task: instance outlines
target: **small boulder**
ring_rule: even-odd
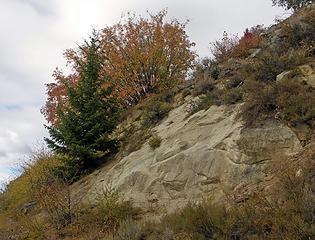
[[[251,53],[250,58],[254,58],[258,56],[256,55],[259,55],[261,53],[262,49],[258,48],[259,49],[250,49],[249,51],[250,55]]]
[[[292,79],[293,75],[292,71],[287,71],[283,72],[281,74],[277,75],[276,80],[278,82],[284,82],[290,80],[288,79]]]
[[[303,82],[314,88],[315,88],[315,69],[311,66],[313,65],[302,65],[297,68],[298,71],[287,71],[283,72],[277,76],[276,81],[279,82],[284,82],[289,80],[290,79],[303,83]]]
[[[303,65],[299,67],[299,70],[304,78],[305,78],[305,82],[309,85],[315,88],[315,69],[310,65]]]

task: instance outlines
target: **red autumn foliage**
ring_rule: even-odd
[[[259,48],[261,44],[262,40],[261,34],[265,31],[262,25],[258,25],[256,26],[245,30],[243,36],[240,38],[236,36],[231,36],[225,31],[222,38],[212,43],[211,44],[211,51],[216,60],[220,62],[227,60],[230,58],[243,58],[247,57],[250,53],[250,49]]]
[[[137,103],[138,101],[149,93],[163,90],[175,86],[184,80],[188,71],[193,67],[193,63],[196,55],[191,49],[194,45],[189,39],[185,31],[186,23],[180,23],[177,19],[167,22],[165,19],[168,12],[162,11],[155,15],[152,15],[148,18],[138,17],[131,15],[112,26],[104,28],[100,32],[101,49],[100,53],[104,61],[102,67],[102,74],[108,78],[110,83],[114,88],[114,92],[122,102],[129,106]],[[70,49],[65,52],[65,56],[74,73],[68,76],[64,76],[60,71],[56,71],[54,75],[56,82],[51,84],[47,84],[47,100],[46,105],[42,108],[42,112],[49,123],[56,124],[57,121],[55,113],[58,104],[65,104],[67,98],[64,86],[64,81],[69,81],[72,83],[78,82],[78,63],[85,60],[84,48],[80,47],[77,49]]]
[[[256,26],[245,30],[243,35],[239,40],[238,44],[232,49],[231,53],[231,57],[239,58],[243,58],[248,56],[250,53],[250,49],[252,49],[259,48],[261,44],[262,40],[262,36],[261,35],[264,31],[264,30],[263,26],[259,25]]]
[[[46,88],[47,100],[45,106],[41,108],[41,112],[45,117],[47,121],[53,125],[57,124],[58,120],[56,117],[56,112],[58,104],[61,108],[67,101],[65,83],[69,83],[71,85],[75,85],[75,84],[78,80],[78,76],[74,74],[68,75],[69,76],[64,76],[62,72],[57,68],[54,72],[53,75],[55,82],[53,83],[46,84]]]

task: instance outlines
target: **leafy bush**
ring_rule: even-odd
[[[135,219],[139,213],[139,209],[133,207],[131,202],[121,201],[118,192],[110,186],[104,186],[103,191],[98,194],[96,198],[96,206],[97,210],[96,213],[98,222],[103,228],[107,232],[116,232],[122,222],[130,219]]]
[[[121,146],[121,151],[119,151],[123,153],[123,156],[126,156],[131,153],[140,149],[145,142],[152,136],[152,131],[151,131],[145,127],[141,127],[129,126],[124,133],[122,139],[120,140]]]
[[[153,101],[151,102],[150,102],[145,111],[143,118],[143,125],[146,127],[150,127],[155,125],[158,123],[167,116],[169,112],[172,108],[170,104],[165,102],[157,101]]]
[[[206,71],[207,71],[211,78],[215,79],[213,80],[218,80],[220,74],[220,70],[219,66],[217,62],[213,60],[208,60],[207,67]]]
[[[120,226],[118,230],[115,234],[114,240],[136,240],[141,239],[141,231],[139,225],[135,222],[129,219],[123,221]]]
[[[154,136],[150,139],[149,144],[149,145],[153,150],[159,147],[160,147],[162,140],[162,138],[161,137],[157,135],[152,135]]]
[[[266,53],[260,57],[256,63],[254,73],[255,74],[255,78],[259,81],[275,81],[278,74],[282,72],[286,69],[285,64],[285,63],[278,58],[281,58],[270,53]]]
[[[282,28],[282,34],[284,38],[284,42],[281,43],[290,47],[298,47],[302,46],[303,47],[313,45],[315,41],[315,5],[309,8],[304,10],[303,14],[300,14],[300,16],[298,19],[294,19],[288,22],[283,23]]]
[[[235,45],[232,49],[230,55],[230,57],[239,58],[245,58],[250,55],[250,50],[260,48],[262,44],[262,39],[261,35],[265,30],[264,26],[258,25],[256,26],[245,30],[243,36],[239,39],[238,44]]]
[[[211,44],[211,52],[214,57],[215,57],[216,61],[221,62],[227,60],[229,57],[230,59],[230,55],[234,47],[238,44],[239,40],[237,36],[234,36],[230,37],[228,33],[225,30],[222,38],[212,43]]]
[[[200,96],[198,100],[196,102],[192,103],[191,108],[188,113],[188,116],[192,115],[202,110],[206,110],[210,108],[213,104],[218,106],[223,105],[230,105],[235,104],[243,100],[243,93],[241,88],[223,89],[218,89],[216,88],[209,92],[206,92],[206,94]]]
[[[250,55],[250,49],[260,48],[262,43],[262,39],[261,34],[265,31],[264,26],[258,25],[256,26],[245,30],[243,36],[240,38],[234,35],[230,37],[228,33],[224,32],[222,38],[212,43],[211,44],[211,52],[215,58],[216,62],[222,62],[227,60],[230,58],[244,58]]]
[[[65,227],[72,223],[76,217],[78,207],[80,202],[80,198],[76,199],[71,192],[71,190],[68,182],[60,178],[55,178],[46,183],[39,185],[34,198],[38,205],[38,208],[46,213],[48,216],[47,222],[56,229],[60,229]]]
[[[249,75],[253,75],[257,81],[267,82],[271,82],[276,80],[277,75],[285,71],[296,67],[300,65],[306,63],[307,59],[304,51],[300,51],[298,50],[294,51],[292,50],[283,55],[279,55],[277,52],[270,51],[266,51],[262,54],[257,57],[255,61],[247,71]]]
[[[245,102],[243,106],[241,114],[247,125],[251,125],[253,124],[269,118],[273,119],[275,118],[280,119],[288,123],[292,126],[300,125],[303,124],[313,128],[315,127],[315,94],[314,89],[307,85],[291,80],[269,84],[252,80],[246,82],[243,89],[245,96]]]
[[[202,110],[206,110],[210,108],[213,104],[213,100],[211,95],[210,94],[206,94],[201,96],[200,97],[197,101],[192,103],[190,108],[188,112],[188,116],[190,116]]]
[[[171,229],[175,233],[180,233],[184,232],[193,236],[193,239],[213,239],[215,235],[221,232],[224,225],[224,221],[226,213],[224,207],[219,206],[212,204],[208,202],[204,202],[201,204],[196,205],[192,204],[189,204],[184,208],[178,212],[164,217],[161,221],[164,226]]]
[[[268,84],[252,80],[245,82],[244,87],[244,98],[245,102],[242,108],[241,114],[243,119],[247,125],[251,125],[256,122],[264,120],[272,115],[274,115],[277,108],[277,104],[276,99],[277,93],[275,88],[272,84]]]
[[[243,77],[239,74],[236,74],[232,76],[225,85],[228,88],[226,89],[231,89],[239,87],[244,83],[244,81]]]
[[[23,215],[19,217],[19,224],[18,229],[13,229],[18,232],[19,239],[36,240],[46,240],[47,238],[47,233],[48,227],[44,220],[36,216],[31,217],[26,215]],[[12,238],[7,238],[10,239]]]
[[[3,211],[14,211],[21,208],[26,203],[32,202],[38,188],[40,186],[50,181],[56,174],[55,170],[63,166],[63,163],[58,156],[56,156],[46,151],[41,150],[31,155],[29,160],[23,167],[23,171],[20,177],[9,183],[4,191],[0,194],[1,196],[0,209]]]
[[[195,86],[192,92],[193,97],[194,96],[198,96],[202,94],[205,94],[215,89],[215,84],[213,80],[211,79],[201,79],[203,80],[196,81]]]
[[[278,95],[277,100],[278,109],[280,113],[279,117],[293,125],[302,124],[307,124],[315,128],[315,91],[310,87],[306,85],[302,85],[301,83],[292,81],[282,82],[277,84]]]
[[[241,88],[231,88],[233,89],[228,89],[222,90],[222,91],[221,95],[218,95],[218,100],[214,103],[217,105],[232,105],[241,102],[243,99],[243,92]]]

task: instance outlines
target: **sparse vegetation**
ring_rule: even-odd
[[[315,34],[315,15],[314,11],[315,5],[313,5],[306,9],[303,9],[303,11],[300,15],[300,19],[294,21],[284,22],[282,28],[282,34],[285,40],[286,41],[281,43],[286,47],[292,47],[296,48],[299,47],[303,47],[312,49],[314,48]]]
[[[314,89],[308,86],[291,80],[284,83],[277,83],[277,93],[278,91],[277,101],[278,109],[280,118],[294,125],[305,124],[311,127],[315,127],[315,93]]]
[[[244,200],[238,203],[234,202],[227,207],[206,201],[198,204],[189,204],[184,208],[164,217],[159,221],[154,223],[138,224],[129,221],[116,233],[121,236],[133,236],[135,240],[146,239],[154,240],[167,239],[221,239],[310,239],[315,238],[314,212],[315,202],[314,194],[311,190],[314,184],[310,178],[313,174],[314,168],[314,155],[311,149],[298,159],[286,159],[280,158],[271,163],[268,168],[277,180],[271,192],[260,193],[254,192],[242,197]],[[296,174],[302,171],[303,175]],[[282,189],[281,193],[277,189]]]
[[[149,147],[150,145],[151,149],[155,150],[156,148],[160,147],[162,140],[162,138],[156,134],[154,135],[153,135],[149,142]]]
[[[304,51],[290,51],[282,55],[275,52],[269,51],[267,50],[257,58],[255,62],[251,64],[248,70],[249,75],[252,75],[257,81],[268,82],[276,81],[276,77],[281,73],[287,70],[293,69],[298,66],[304,64],[307,60],[306,56]]]
[[[314,1],[312,0],[272,0],[273,4],[276,5],[283,7],[284,7],[289,10],[292,9],[295,11],[300,9],[312,3]]]
[[[193,96],[197,96],[203,94],[205,94],[213,90],[214,90],[215,86],[215,82],[211,79],[200,79],[202,80],[197,80],[196,82],[193,90],[192,93]]]
[[[166,102],[156,101],[152,101],[147,107],[143,117],[143,125],[147,127],[153,126],[160,122],[163,118],[164,119],[172,108],[170,104]]]
[[[96,196],[96,216],[98,223],[104,231],[109,233],[117,231],[121,223],[121,222],[125,221],[129,219],[135,219],[139,214],[140,210],[133,207],[131,202],[121,201],[119,194],[115,189],[110,186],[105,185],[101,192]]]
[[[103,190],[97,196],[95,205],[89,205],[83,204],[81,200],[84,196],[81,192],[73,193],[68,180],[61,177],[61,170],[55,167],[60,165],[61,163],[55,155],[44,153],[34,154],[33,162],[26,166],[23,175],[9,184],[7,190],[1,194],[2,200],[0,204],[0,237],[5,234],[18,240],[27,239],[31,240],[44,239],[70,239],[77,239],[79,235],[81,240],[90,239],[85,237],[91,234],[100,238],[112,233],[117,230],[121,222],[127,219],[136,219],[141,209],[133,207],[132,203],[121,200],[119,195],[116,190],[105,185]],[[27,191],[19,191],[24,188]],[[58,173],[54,170],[58,169]]]
[[[266,30],[260,24],[256,26],[245,30],[243,35],[240,39],[237,35],[231,36],[226,32],[223,33],[223,38],[211,43],[211,52],[217,62],[222,62],[227,60],[230,58],[245,58],[250,55],[250,51],[262,47],[262,39],[261,34]]]
[[[212,43],[211,44],[211,52],[217,61],[220,62],[227,60],[228,60],[232,51],[235,46],[237,46],[239,40],[237,36],[234,36],[230,37],[228,33],[225,30],[222,38]]]
[[[193,97],[190,115],[215,105],[232,105],[242,102],[240,116],[245,123],[245,127],[253,127],[270,119],[280,121],[291,127],[306,126],[311,135],[315,128],[315,90],[301,74],[300,64],[309,64],[313,70],[314,53],[315,23],[314,5],[301,9],[314,1],[277,1],[273,3],[297,11],[290,20],[279,23],[275,33],[267,31],[261,26],[246,29],[242,37],[230,36],[225,32],[222,38],[212,44],[213,59],[204,59],[197,63],[191,75],[192,81],[180,90],[182,82],[193,65],[195,54],[189,47],[193,46],[184,30],[186,25],[177,21],[165,22],[166,10],[145,19],[132,16],[122,23],[103,29],[100,38],[96,37],[76,51],[70,50],[65,53],[75,73],[66,77],[60,72],[54,72],[58,83],[48,85],[48,102],[43,112],[49,122],[50,137],[47,141],[53,152],[40,152],[33,155],[32,161],[24,166],[22,175],[10,183],[0,194],[0,239],[59,239],[166,240],[186,239],[195,240],[222,239],[315,239],[315,191],[314,180],[315,162],[314,149],[310,143],[299,156],[281,158],[266,165],[266,174],[276,180],[269,186],[257,184],[258,191],[249,191],[241,197],[234,192],[221,204],[206,199],[199,203],[190,203],[185,207],[163,217],[158,221],[140,222],[141,209],[135,207],[131,201],[124,201],[118,191],[105,183],[102,191],[98,191],[93,203],[83,202],[84,194],[72,191],[72,184],[88,170],[107,160],[110,153],[115,153],[118,147],[116,139],[120,139],[120,150],[115,158],[119,159],[139,149],[147,142],[152,151],[160,147],[163,139],[153,131],[154,127],[163,121],[178,102],[176,94],[181,93],[183,98],[189,95]],[[133,107],[138,111],[131,124],[127,116],[118,130],[114,133],[122,107]],[[278,74],[290,72],[284,79]]]
[[[242,117],[245,121],[248,126],[252,125],[255,123],[265,120],[271,116],[274,117],[277,108],[276,97],[276,91],[274,85],[264,83],[252,80],[246,82],[244,86],[245,97],[245,103],[241,113]]]

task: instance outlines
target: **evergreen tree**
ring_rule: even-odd
[[[312,3],[314,1],[312,0],[272,0],[274,5],[278,5],[279,6],[284,7],[288,10],[293,9],[295,11]]]
[[[115,128],[117,123],[118,113],[119,112],[118,103],[112,94],[111,87],[104,87],[108,81],[101,76],[100,72],[102,65],[102,59],[99,54],[100,48],[97,34],[94,31],[89,43],[87,41],[82,49],[85,54],[84,60],[77,62],[79,76],[79,80],[75,87],[65,82],[68,99],[66,106],[58,106],[57,113],[59,121],[57,125],[45,126],[49,130],[50,138],[45,138],[46,142],[51,149],[58,153],[65,154],[71,157],[72,161],[71,165],[80,170],[91,167],[108,153],[116,150],[116,141],[110,138],[110,135]]]

